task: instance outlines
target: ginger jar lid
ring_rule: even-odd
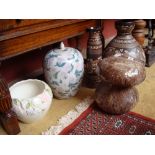
[[[57,53],[70,52],[68,53],[78,51],[77,49],[69,47],[65,47],[64,43],[62,41],[60,44],[60,48],[51,49],[53,50],[51,51]]]

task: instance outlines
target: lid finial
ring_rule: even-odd
[[[61,42],[60,45],[60,49],[64,50],[65,48],[65,46],[63,42]]]

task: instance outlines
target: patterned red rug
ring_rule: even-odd
[[[150,119],[138,114],[131,112],[121,115],[109,115],[104,113],[94,104],[93,104],[86,110],[72,123],[60,132],[60,135],[154,135],[155,133],[155,120]]]

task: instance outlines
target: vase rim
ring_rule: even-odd
[[[101,26],[97,26],[95,27],[91,27],[87,28],[87,31],[91,32],[100,31],[102,30],[102,27]]]
[[[27,89],[26,85],[30,87],[29,91],[34,91],[35,89],[35,92],[33,93],[34,94],[29,96],[25,94],[26,95],[19,98],[22,100],[24,100],[33,99],[42,94],[43,94],[46,88],[46,84],[47,85],[44,81],[36,79],[29,79],[25,80],[22,80],[14,84],[9,88],[11,95],[12,99],[13,98],[19,99],[18,98],[17,96],[12,94],[12,92],[16,92],[22,89],[21,88],[25,89],[26,87]],[[26,90],[21,90],[24,91]],[[39,89],[40,87],[40,91]]]
[[[135,25],[134,21],[131,19],[122,19],[124,20],[120,20],[116,21],[116,26],[117,24],[130,25]]]

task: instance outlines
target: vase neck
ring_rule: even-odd
[[[121,21],[116,21],[115,26],[117,30],[117,34],[122,36],[131,35],[133,30],[135,26],[134,22],[133,21],[125,20],[119,20]]]
[[[99,27],[94,28],[96,27],[91,27],[87,29],[89,33],[89,37],[90,35],[91,37],[94,36],[100,36],[101,32],[101,28]]]

